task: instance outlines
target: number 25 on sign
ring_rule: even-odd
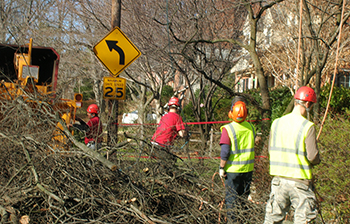
[[[126,92],[126,79],[122,78],[114,77],[104,77],[103,82],[103,86],[104,98],[106,99],[125,100]]]

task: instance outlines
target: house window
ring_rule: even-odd
[[[249,79],[247,78],[245,79],[243,79],[243,91],[247,91],[248,89]]]
[[[252,78],[243,78],[239,81],[238,86],[238,91],[240,92],[244,92],[252,88],[253,88],[252,80],[253,82]]]
[[[269,88],[276,86],[275,85],[275,78],[272,76],[268,76],[267,84]]]
[[[337,87],[341,87],[342,86],[346,88],[350,88],[350,73],[348,72],[341,72],[337,74],[337,77],[335,81],[336,81],[335,84]]]
[[[339,86],[342,86],[346,88],[349,88],[349,75],[341,75],[343,76],[339,77]]]

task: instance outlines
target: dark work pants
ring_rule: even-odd
[[[237,209],[247,209],[246,204],[247,200],[248,202],[248,197],[250,193],[250,186],[252,179],[252,172],[249,172],[245,173],[226,173],[227,175],[225,181],[226,194],[225,199],[225,204],[226,204],[228,220],[232,222],[236,222],[240,220],[238,218],[236,215],[237,211],[234,210]]]

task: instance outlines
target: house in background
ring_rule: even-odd
[[[274,8],[265,11],[258,24],[257,38],[259,42],[257,46],[259,53],[263,54],[263,52],[268,50],[271,46],[275,47],[281,45],[287,41],[291,41],[286,38],[284,34],[277,29],[273,29],[274,25],[281,21],[280,15],[285,15],[284,20],[288,26],[298,26],[299,20],[294,16],[296,15],[283,13],[279,14],[275,10],[283,10],[283,8]],[[250,89],[255,89],[259,87],[259,83],[248,52],[246,50],[242,50],[240,59],[230,71],[235,74],[236,80],[235,91],[239,92],[243,92]],[[295,87],[295,71],[291,71],[290,68],[282,67],[278,74],[273,74],[266,70],[265,71],[267,78],[267,84],[269,88],[282,85],[286,85],[291,87]],[[350,88],[350,62],[343,58],[343,62],[338,65],[339,69],[335,81],[335,86],[341,87]],[[332,69],[327,71],[324,69],[325,75],[322,76],[322,86],[326,83],[331,83],[333,79]],[[250,40],[250,26],[247,18],[242,32],[246,42]],[[344,49],[342,54],[347,54]]]
[[[240,59],[230,71],[230,72],[235,74],[235,91],[238,92],[243,92],[252,89],[256,89],[259,87],[258,83],[258,79],[255,73],[252,63],[249,62],[249,55],[247,55],[247,56]],[[274,87],[275,85],[275,78],[272,76],[268,76],[268,87]]]
[[[255,89],[259,87],[259,83],[252,64],[249,53],[244,48],[241,52],[242,56],[235,65],[230,71],[235,74],[235,79],[236,83],[235,87],[235,91],[239,92],[243,92],[251,89]],[[264,45],[264,48],[268,48],[271,46],[272,36],[273,32],[272,31],[273,18],[270,10],[267,10],[264,15],[260,20],[258,26],[258,30],[257,37],[259,41],[260,39],[259,45]],[[242,31],[244,37],[246,42],[248,42],[250,38],[250,27],[248,17]],[[269,74],[268,79],[268,86],[271,87],[275,86],[275,78]],[[275,38],[274,41],[279,41],[279,38]]]

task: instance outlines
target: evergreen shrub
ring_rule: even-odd
[[[329,110],[334,113],[338,113],[345,114],[349,117],[350,107],[350,103],[349,105],[350,99],[350,89],[343,87],[344,86],[338,87],[334,86],[331,99],[330,101]],[[330,93],[331,85],[327,84],[321,88],[320,98],[319,100],[321,108],[326,108],[327,106],[328,101]]]

